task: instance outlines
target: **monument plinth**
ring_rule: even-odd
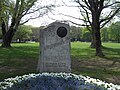
[[[38,71],[41,72],[69,72],[71,71],[71,67],[70,50],[70,39],[69,34],[70,26],[68,24],[60,22],[55,22],[51,24],[42,30],[40,32],[40,53],[38,65]]]

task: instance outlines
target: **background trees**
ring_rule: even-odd
[[[110,27],[106,28],[108,27],[105,27],[101,29],[101,39],[104,43],[105,42],[109,41],[108,32],[108,28]]]
[[[117,23],[112,23],[110,27],[108,28],[109,38],[110,41],[116,42],[120,43],[120,22],[115,22]]]
[[[91,42],[91,34],[87,28],[85,27],[83,28],[82,29],[82,41],[89,42]]]
[[[39,41],[39,37],[40,33],[39,33],[42,28],[43,30],[43,26],[39,26],[41,27],[34,27],[30,28],[32,29],[32,39],[37,42]]]
[[[103,29],[102,29],[119,11],[120,9],[119,4],[120,6],[120,1],[118,0],[74,0],[72,1],[76,3],[76,7],[78,7],[80,12],[80,16],[83,16],[79,18],[78,19],[83,22],[82,26],[87,26],[87,29],[91,32],[85,31],[84,33],[84,39],[90,41],[90,38],[92,38],[91,41],[92,41],[91,46],[96,48],[96,55],[99,56],[103,56],[102,50],[101,47],[101,32],[102,34],[102,40],[105,41],[109,37],[104,33],[107,32],[105,28]],[[0,21],[2,32],[2,38],[3,40],[2,47],[8,47],[12,46],[10,44],[15,33],[18,30],[18,26],[24,24],[30,20],[33,19],[40,17],[44,15],[50,11],[53,6],[54,8],[54,5],[50,4],[45,6],[35,0],[2,0],[4,1],[0,1],[0,11],[1,9],[0,16]],[[81,39],[83,38],[83,37],[81,38],[81,34],[77,34],[76,37],[76,38]],[[90,37],[86,37],[90,34],[92,35]],[[72,34],[73,36],[75,32],[72,32]],[[72,16],[68,15],[69,16],[71,17]],[[101,29],[103,30],[101,31],[100,31]],[[78,31],[74,30],[75,31],[77,32]],[[78,33],[82,32],[78,30],[80,32]],[[37,4],[38,3],[40,4]],[[25,17],[26,16],[28,17]]]
[[[112,23],[107,27],[105,27],[101,29],[101,40],[104,42],[111,42],[120,43],[120,22],[114,22],[116,23]],[[91,34],[87,28],[85,27],[78,27],[72,26],[71,28],[71,32],[70,33],[72,41],[76,41],[75,40],[77,41],[86,42],[91,42]]]
[[[25,41],[33,39],[32,38],[32,28],[33,27],[29,26],[21,25],[23,26],[19,26],[17,32],[15,34],[14,39],[17,39],[15,40],[19,42],[23,41],[25,42]]]
[[[76,41],[76,40],[80,41],[82,37],[81,38],[82,32],[80,27],[71,26],[70,31],[71,42],[72,41]]]
[[[108,22],[110,22],[111,19],[119,12],[120,8],[119,6],[120,2],[119,0],[113,0],[115,1],[111,0],[73,0],[73,2],[74,2],[78,5],[75,7],[78,7],[80,11],[80,15],[83,17],[78,20],[82,20],[84,22],[84,26],[87,26],[87,29],[88,27],[92,35],[92,38],[91,47],[95,47],[96,49],[96,55],[99,56],[104,56],[103,51],[102,53],[101,42],[101,36],[100,29],[104,27]]]
[[[50,11],[53,6],[53,5],[49,4],[51,5],[47,5],[45,6],[38,2],[36,1],[38,0],[9,0],[5,2],[4,3],[2,7],[8,7],[4,9],[5,8],[1,8],[2,12],[4,15],[5,16],[0,15],[1,20],[2,34],[3,40],[2,47],[11,47],[11,44],[10,46],[13,37],[15,33],[18,29],[18,26],[24,24],[30,20],[33,19],[40,17],[41,17],[45,14],[48,13],[49,9]],[[9,27],[8,26],[8,22],[10,22]],[[25,19],[26,14],[27,16]]]

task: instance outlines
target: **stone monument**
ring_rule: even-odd
[[[47,27],[40,31],[40,53],[38,65],[38,68],[37,68],[39,72],[70,72],[71,70],[71,66],[70,49],[70,39],[69,34],[70,26],[68,24],[60,22],[53,22],[53,23],[47,26]]]

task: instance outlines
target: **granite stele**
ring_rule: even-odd
[[[70,39],[69,34],[70,26],[68,24],[61,22],[54,22],[52,23],[42,30],[40,32],[40,53],[38,65],[38,68],[37,68],[39,72],[69,72],[71,71],[71,67],[70,50]]]

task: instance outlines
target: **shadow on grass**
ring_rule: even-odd
[[[88,47],[89,48],[79,48],[81,49],[76,48],[72,48],[71,53],[72,56],[79,58],[89,58],[95,56],[95,50]]]
[[[39,53],[38,44],[14,44],[13,47],[9,48],[0,48],[0,81],[6,78],[18,76],[16,75],[22,75],[31,73],[36,71],[38,60]]]
[[[106,55],[105,57],[101,57],[108,60],[111,60],[113,62],[110,66],[110,67],[116,64],[117,62],[120,63],[120,49],[118,48],[109,48],[104,46],[103,49],[105,51]]]
[[[104,51],[105,50],[108,52],[113,52],[112,55],[114,52],[114,55],[120,55],[120,49],[118,48],[109,48],[104,46],[102,47]]]
[[[112,78],[114,76],[119,77],[120,73],[120,72],[117,71],[105,70],[100,69],[96,68],[92,68],[82,67],[77,69],[73,68],[72,71],[73,72],[76,74],[80,74],[86,76],[87,76],[98,79],[111,83],[110,82],[117,84],[120,84],[120,82],[117,82],[113,80],[108,80],[108,78]]]
[[[85,48],[81,48],[75,47],[74,48],[73,47],[71,52],[72,66],[72,72],[78,74],[86,75],[94,78],[98,78],[102,80],[104,80],[108,82],[111,82],[116,84],[120,84],[120,79],[119,81],[120,75],[120,48],[113,48],[103,47],[103,51],[105,55],[104,57],[99,57],[95,56],[95,49],[89,48],[90,47]],[[113,78],[115,77],[116,79]]]
[[[39,51],[38,47],[28,46],[22,46],[18,47],[14,46],[15,47],[7,48],[0,48],[0,58],[3,59],[1,58],[6,59],[12,59],[10,58],[15,59],[13,58],[17,59],[16,58],[20,59],[25,58],[34,58],[38,57],[38,53]]]

